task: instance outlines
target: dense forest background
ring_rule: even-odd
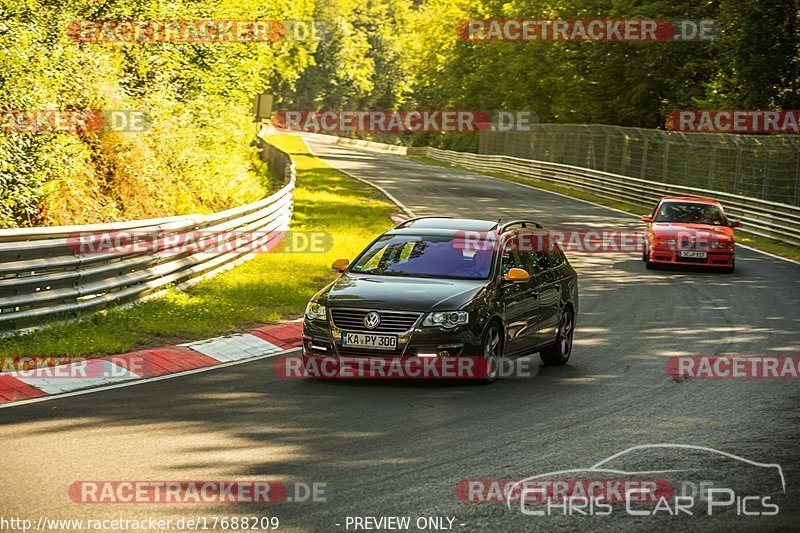
[[[0,133],[0,227],[97,222],[216,210],[256,199],[264,193],[264,176],[254,156],[251,98],[258,93],[276,94],[276,109],[501,109],[534,111],[542,122],[611,124],[652,128],[662,127],[669,111],[686,108],[800,109],[800,0],[525,0],[508,2],[479,0],[0,0],[0,109],[146,109],[154,122],[148,133],[101,132],[72,135]],[[456,38],[456,24],[467,18],[630,18],[717,19],[722,32],[711,42],[661,43],[462,42]],[[75,19],[282,19],[323,21],[325,30],[321,40],[284,40],[274,43],[113,44],[75,43],[66,32]],[[404,142],[456,147],[464,141],[456,135],[422,134],[400,139]]]

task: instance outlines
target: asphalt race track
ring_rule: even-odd
[[[646,271],[638,254],[567,254],[580,276],[580,306],[574,351],[569,366],[539,369],[534,377],[503,379],[488,387],[441,382],[311,381],[276,379],[269,359],[178,378],[0,410],[3,450],[0,498],[3,516],[66,518],[166,517],[228,515],[273,515],[280,518],[282,531],[346,531],[347,517],[394,516],[452,518],[455,531],[509,531],[567,529],[796,530],[800,530],[800,392],[797,379],[675,380],[664,371],[668,355],[800,355],[800,265],[739,248],[735,275],[690,271]],[[713,514],[641,516],[530,516],[499,503],[466,503],[457,498],[456,485],[467,479],[519,479],[543,473],[588,467],[632,446],[662,443],[711,447],[755,462],[780,465],[786,481],[777,516],[742,516],[735,507]],[[508,182],[426,165],[405,158],[316,143],[311,147],[331,165],[384,188],[418,216],[435,214],[489,218],[533,218],[554,229],[634,229],[642,226],[636,217]],[[326,484],[327,502],[247,506],[80,504],[71,502],[67,488],[77,480],[236,480],[241,478]],[[764,490],[760,475],[740,461],[719,461],[716,474],[734,479],[752,495]],[[661,455],[660,470],[677,464],[709,474],[707,456],[679,450]]]

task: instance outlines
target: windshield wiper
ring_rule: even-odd
[[[361,271],[351,270],[351,272],[364,274],[371,275],[388,276],[395,277],[418,278],[433,279],[439,278],[440,276],[428,274],[415,274],[402,272],[392,271]]]
[[[402,276],[403,274],[395,272],[387,271],[380,271],[374,270],[370,271],[356,270],[351,270],[350,273],[355,273],[369,275],[392,276]]]

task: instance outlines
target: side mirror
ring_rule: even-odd
[[[511,268],[508,273],[504,276],[503,280],[507,282],[512,282],[517,283],[522,282],[526,282],[530,280],[530,274],[523,269],[515,268]]]
[[[741,222],[737,220],[730,220],[729,223],[730,227],[735,228],[739,227],[741,226]]]
[[[333,262],[333,263],[331,268],[339,272],[343,272],[348,268],[349,264],[349,260],[347,259],[338,259]]]
[[[641,217],[642,222],[649,223],[653,222],[652,221],[652,217],[650,215],[646,215]]]

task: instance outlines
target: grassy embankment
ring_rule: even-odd
[[[83,321],[60,324],[37,331],[0,340],[0,355],[60,355],[97,356],[131,351],[135,349],[203,339],[301,315],[308,299],[335,276],[330,267],[333,260],[342,257],[352,258],[372,239],[391,225],[388,215],[397,209],[374,189],[339,172],[312,156],[299,138],[287,135],[274,135],[268,140],[293,155],[297,166],[297,183],[292,229],[296,231],[328,232],[333,238],[333,248],[325,253],[281,253],[263,254],[233,269],[183,291],[171,289],[164,295],[126,308],[113,309],[86,317]]]

